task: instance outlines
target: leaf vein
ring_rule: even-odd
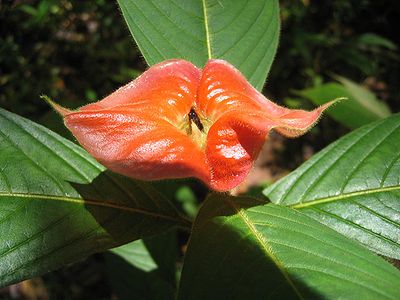
[[[265,253],[272,261],[276,265],[278,269],[300,299],[305,299],[297,288],[287,272],[283,266],[282,262],[278,258],[275,254],[268,242],[262,237],[258,231],[247,217],[246,213],[241,210],[231,201],[227,198],[223,198],[225,202],[235,210],[238,215],[249,229],[265,252]]]
[[[208,15],[207,9],[207,5],[206,0],[202,0],[203,11],[204,17],[204,22],[206,34],[206,45],[207,47],[208,59],[212,59],[213,58],[212,53],[211,39],[210,35]]]
[[[50,201],[50,200],[67,202],[68,203],[79,205],[88,205],[102,207],[107,208],[111,208],[127,212],[146,215],[152,217],[156,218],[165,219],[171,221],[177,222],[190,227],[191,224],[188,220],[166,215],[164,214],[160,214],[142,209],[125,206],[114,202],[102,202],[98,200],[90,199],[84,199],[80,198],[55,195],[32,194],[20,193],[4,193],[0,192],[0,197],[13,197],[20,198],[29,199],[33,201],[38,200]]]
[[[326,177],[334,168],[336,164],[346,156],[349,151],[355,147],[360,146],[360,141],[365,140],[367,139],[369,134],[370,134],[379,128],[381,126],[375,126],[377,127],[371,127],[371,129],[362,135],[360,136],[354,141],[350,144],[350,147],[346,148],[344,152],[342,152],[342,154],[337,156],[334,160],[330,162],[328,166],[324,169],[322,173],[317,176],[315,176],[309,184],[308,186],[302,194],[301,198],[303,202],[305,198],[314,188],[316,187],[321,180],[321,179]],[[383,123],[380,123],[380,125],[383,126]]]
[[[391,297],[391,295],[389,295],[380,290],[373,289],[370,285],[361,284],[360,282],[354,281],[353,280],[346,277],[341,276],[332,272],[327,269],[320,270],[320,269],[308,266],[293,265],[289,267],[292,269],[303,269],[320,273],[334,277],[339,279],[344,280],[367,289],[394,300],[396,300],[397,299]]]
[[[170,16],[169,16],[157,5],[152,1],[149,1],[156,10],[167,19],[170,23],[183,32],[188,36],[192,38],[196,41],[202,42],[202,41],[199,37],[194,35],[192,32],[188,31],[182,26],[180,26],[173,21],[175,20],[172,20]]]
[[[352,177],[360,168],[363,164],[370,156],[373,153],[385,142],[386,142],[389,137],[394,133],[396,133],[396,130],[400,127],[400,123],[399,125],[395,127],[380,139],[380,141],[373,146],[372,149],[365,154],[364,155],[357,163],[353,169],[349,174],[346,174],[346,178],[343,185],[340,190],[338,194],[342,194],[345,189],[348,185]]]
[[[314,199],[310,201],[289,205],[289,207],[299,209],[312,206],[315,205],[331,202],[339,200],[344,200],[348,198],[365,195],[373,194],[378,193],[395,191],[400,190],[400,185],[395,185],[397,186],[389,186],[381,188],[368,189],[346,193],[338,195],[331,196]]]
[[[60,181],[56,178],[48,171],[42,167],[29,156],[23,151],[7,136],[1,131],[0,130],[0,135],[3,135],[5,138],[9,143],[11,145],[19,152],[25,157],[26,157],[29,162],[35,167],[39,169],[43,174],[47,175],[50,180],[53,181],[58,188],[60,192],[65,193],[65,192]]]
[[[304,167],[304,170],[301,170],[301,167],[294,172],[303,172],[296,178],[294,183],[288,187],[280,198],[280,201],[276,202],[279,203],[289,195],[297,185],[296,183],[302,181],[300,180],[313,171],[313,167],[318,164],[326,158],[330,153],[338,148],[340,149],[343,145],[339,143],[334,143],[329,146],[322,151],[324,152],[320,152],[320,156],[316,159]],[[331,163],[329,167],[336,162],[336,160],[340,159],[343,154],[347,151],[359,140],[371,132],[375,127],[370,127],[361,135],[357,137],[357,140],[352,143],[346,145],[341,151],[341,155],[338,155],[337,159],[332,163]],[[344,137],[344,139],[350,140],[351,136]],[[303,198],[301,198],[300,203],[303,203]]]
[[[329,212],[320,208],[313,207],[312,209],[320,213],[326,214],[327,215],[344,223],[352,226],[358,228],[358,229],[367,233],[380,239],[382,239],[400,249],[400,245],[396,243],[398,242],[392,240],[389,238],[378,234],[354,222],[350,220],[344,218],[338,215],[331,212]],[[365,245],[365,244],[360,241],[359,242],[361,243]]]

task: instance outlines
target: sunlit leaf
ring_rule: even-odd
[[[279,36],[279,2],[275,0],[260,1],[256,0],[244,1],[217,0],[117,0],[130,30],[149,66],[170,58],[182,58],[188,60],[201,67],[211,58],[225,59],[238,68],[259,91],[263,86],[276,52]]]
[[[146,272],[154,271],[158,267],[144,243],[143,240],[137,240],[132,242],[116,248],[110,250],[112,253],[119,256],[132,266]]]
[[[344,237],[328,227],[293,209],[272,204],[265,205],[251,198],[237,198],[219,194],[210,197],[202,207],[195,222],[184,263],[179,294],[179,299],[362,299],[398,299],[400,295],[398,284],[400,280],[400,273],[396,268],[358,244]]]
[[[178,213],[174,207],[148,184],[127,179],[109,172],[79,147],[45,128],[30,121],[0,109],[0,286],[44,273],[69,263],[82,259],[90,254],[120,245],[133,240],[163,231],[173,226],[188,226],[186,220]]]
[[[316,155],[293,172],[265,190],[264,193],[272,202],[296,208],[329,226],[341,233],[360,242],[375,252],[393,258],[400,259],[400,114],[388,118],[363,127],[345,136]]]

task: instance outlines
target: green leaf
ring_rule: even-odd
[[[108,172],[81,148],[41,126],[4,110],[0,109],[0,286],[38,275],[84,258],[90,254],[112,248],[136,239],[163,231],[173,226],[189,226],[173,206],[148,184],[132,180]]]
[[[159,272],[161,273],[163,278],[169,282],[172,286],[176,287],[176,265],[178,258],[178,245],[177,234],[176,230],[171,230],[155,236],[145,237],[143,240],[146,247],[157,264]]]
[[[198,204],[196,196],[193,191],[189,186],[184,185],[179,188],[176,193],[176,198],[179,203],[181,203],[183,211],[190,217],[193,218],[197,215],[198,209]]]
[[[383,118],[388,117],[391,113],[389,107],[385,103],[378,100],[374,94],[364,87],[344,77],[335,75],[335,79],[337,80],[352,94],[354,99],[362,106],[366,109],[370,111],[375,113],[378,117]]]
[[[184,263],[179,294],[179,299],[395,299],[399,299],[400,293],[398,286],[400,279],[400,272],[394,267],[378,256],[320,223],[301,213],[289,208],[272,204],[264,205],[252,198],[236,198],[221,194],[211,196],[201,209],[195,222]]]
[[[264,193],[272,202],[296,208],[343,234],[360,242],[375,252],[393,258],[400,259],[400,114],[396,114],[391,117],[365,126],[343,137],[323,150],[290,174],[266,189]]]
[[[279,5],[277,0],[260,1],[256,0],[244,1],[218,0],[117,0],[130,30],[148,64],[152,65],[167,59],[176,58],[185,59],[202,68],[208,59],[223,59],[228,61],[240,70],[257,89],[261,90],[263,86],[277,49],[280,28],[279,21]]]
[[[117,255],[124,259],[128,263],[134,267],[141,270],[145,272],[149,272],[158,268],[156,263],[147,249],[143,241],[144,240],[137,240],[132,242],[116,248],[110,250],[112,253]]]
[[[176,292],[176,280],[175,276],[176,272],[177,248],[177,240],[175,231],[170,231],[144,240],[135,241],[110,251],[118,256],[107,254],[106,258],[107,272],[115,292],[119,299],[173,299]]]
[[[372,33],[367,33],[360,35],[357,39],[357,43],[361,45],[368,46],[375,46],[382,47],[386,48],[390,50],[397,50],[397,46],[391,41],[387,39],[382,36]]]
[[[385,103],[379,101],[374,94],[363,87],[343,77],[337,76],[335,78],[341,82],[341,84],[335,83],[329,83],[325,84],[298,92],[298,94],[310,100],[317,105],[321,105],[335,98],[344,97],[349,99],[345,101],[342,101],[327,111],[327,112],[333,119],[346,126],[353,129],[372,122],[389,116],[391,112]]]

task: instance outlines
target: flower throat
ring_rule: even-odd
[[[193,122],[201,132],[204,132],[204,127],[200,120],[200,119],[197,114],[193,107],[192,107],[188,115],[189,116],[189,120],[190,124]]]

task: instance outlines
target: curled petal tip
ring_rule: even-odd
[[[342,101],[348,100],[348,98],[346,97],[338,97],[340,98],[336,98],[332,100],[331,100],[317,108],[317,110],[321,110],[319,111],[323,112],[327,109],[334,106]]]
[[[318,122],[322,115],[324,111],[333,105],[346,98],[337,98],[322,105],[318,107],[311,111],[297,110],[288,110],[288,113],[282,116],[279,121],[274,128],[276,131],[285,136],[291,138],[299,137],[307,132]]]
[[[329,107],[330,107],[339,103],[342,101],[350,100],[346,97],[340,97],[335,99],[334,99],[326,103],[328,106]]]
[[[62,116],[64,117],[68,114],[72,112],[72,111],[68,109],[61,106],[53,101],[52,99],[45,95],[41,95],[40,98],[44,100],[58,113]]]

